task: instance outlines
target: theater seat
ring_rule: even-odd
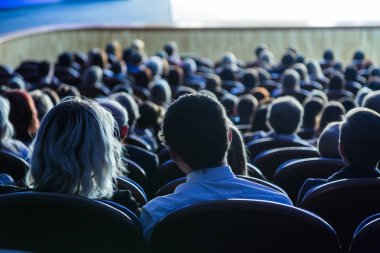
[[[285,162],[296,159],[308,158],[315,157],[319,156],[318,150],[313,147],[286,147],[282,148],[278,148],[265,151],[256,156],[252,164],[257,167],[264,174],[268,180],[272,180],[273,177],[278,167]]]
[[[33,252],[107,252],[139,252],[142,248],[143,241],[140,227],[129,217],[124,213],[108,205],[97,201],[70,195],[47,193],[26,192],[0,195],[0,222],[1,226],[0,233],[0,248],[9,249],[15,249]]]
[[[336,253],[341,252],[337,236],[332,227],[318,217],[301,209],[272,202],[236,199],[229,200],[205,202],[178,209],[166,216],[155,226],[153,230],[148,252],[153,253],[163,252],[168,253],[207,252],[212,253],[237,252],[241,253],[250,252],[281,252]]]
[[[137,183],[143,188],[145,192],[148,192],[148,181],[146,173],[142,167],[133,161],[129,159],[125,159],[125,160],[127,164],[128,173],[128,177]]]
[[[308,210],[318,215],[329,223],[336,231],[340,239],[344,252],[348,249],[355,230],[364,219],[372,215],[380,212],[380,179],[346,179],[325,184],[314,189],[308,192],[303,199],[300,205],[301,208]]]
[[[300,140],[281,140],[270,138],[263,138],[261,139],[252,141],[247,144],[247,148],[250,154],[250,160],[253,161],[256,156],[261,152],[276,148],[289,147],[310,147],[312,146],[308,143],[304,141]]]
[[[151,147],[150,146],[146,141],[139,137],[135,135],[128,135],[126,139],[126,143],[129,145],[133,145],[144,149],[148,151],[151,151]]]
[[[16,182],[24,178],[27,170],[30,168],[28,163],[24,160],[8,152],[4,151],[0,151],[0,173],[5,173],[11,176],[14,180]]]
[[[129,190],[132,194],[136,201],[141,207],[145,205],[147,202],[147,198],[145,192],[142,187],[137,184],[137,183],[130,179],[122,176],[118,176],[116,179],[117,183],[117,186],[119,190]]]
[[[375,253],[379,252],[380,246],[380,213],[378,213],[369,217],[362,222],[358,227],[355,232],[353,239],[351,243],[349,253],[360,253],[364,252],[369,253]]]
[[[318,158],[307,158],[305,159],[299,159],[290,161],[282,164],[278,168],[273,177],[273,183],[279,186],[287,192],[293,203],[297,202],[298,193],[300,190],[305,180],[309,178],[327,178],[340,169],[344,167],[343,161],[340,159]]]

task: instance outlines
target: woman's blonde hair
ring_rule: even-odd
[[[115,136],[116,124],[111,114],[95,102],[90,100],[77,97],[71,97],[63,100],[48,112],[42,122],[32,146],[31,168],[26,177],[27,185],[40,191],[74,194],[90,198],[112,197],[113,192],[114,177],[122,173],[125,167],[122,160],[122,146]]]

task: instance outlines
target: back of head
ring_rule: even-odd
[[[377,164],[380,159],[379,142],[380,144],[380,115],[375,111],[365,108],[358,108],[350,111],[343,120],[340,131],[340,143],[343,147],[345,157],[351,165],[363,170],[368,169],[373,169]]]
[[[332,49],[326,49],[323,53],[323,59],[326,60],[331,61],[329,60],[334,60],[334,54]]]
[[[8,147],[7,142],[7,141],[12,138],[13,134],[13,127],[8,118],[10,110],[10,106],[8,100],[5,98],[0,96],[0,148]]]
[[[170,56],[177,52],[178,45],[177,44],[175,41],[171,41],[169,42],[164,45],[164,51],[168,54],[166,55]]]
[[[58,56],[58,60],[57,65],[63,67],[70,67],[73,61],[73,55],[69,52],[64,52]]]
[[[363,107],[365,107],[369,109],[371,109],[379,113],[380,113],[380,91],[375,91],[366,95],[363,101]]]
[[[107,57],[107,55],[104,50],[98,49],[99,48],[94,48],[90,50],[88,54],[88,60],[90,65],[93,66],[97,66],[101,68],[101,69],[105,68],[108,60]]]
[[[303,115],[304,111],[302,106],[294,97],[284,96],[286,97],[281,97],[274,100],[270,105],[268,109],[267,116],[267,123],[271,129],[272,129],[278,134],[293,134],[298,131],[302,124]]]
[[[340,122],[331,122],[333,123],[329,123],[321,134],[318,140],[318,149],[319,153],[322,158],[333,158],[340,159],[341,157],[339,151],[339,144],[340,126]]]
[[[32,145],[32,151],[31,168],[27,175],[27,184],[31,187],[41,191],[72,194],[92,198],[110,197],[113,192],[113,180],[116,175],[120,173],[122,168],[121,155],[122,146],[114,136],[115,126],[115,122],[112,115],[95,102],[90,100],[78,98],[69,98],[62,101],[51,110],[49,112],[42,121],[41,126]]]
[[[225,95],[219,100],[225,109],[227,116],[230,117],[234,115],[235,115],[237,107],[238,99],[236,96],[229,94]]]
[[[5,93],[10,105],[11,109],[10,110],[9,119],[15,128],[16,134],[16,138],[24,142],[29,142],[35,134],[39,126],[38,114],[36,109],[35,104],[31,96],[28,92],[19,90],[12,90]]]
[[[354,66],[347,66],[344,73],[344,77],[346,81],[355,81],[357,80],[357,76],[358,72],[356,67]]]
[[[309,77],[306,66],[305,65],[301,63],[298,63],[293,66],[294,71],[295,70],[296,70],[300,77],[300,80],[305,80],[303,81],[310,82]]]
[[[313,90],[309,93],[309,97],[312,98],[316,97],[317,98],[321,99],[322,100],[324,104],[328,102],[328,98],[326,94],[325,92],[324,94],[324,92],[320,90],[315,89]]]
[[[196,72],[197,68],[196,64],[194,60],[190,58],[186,58],[183,62],[183,66],[182,66],[185,76],[187,76],[195,72]]]
[[[239,100],[237,107],[237,111],[240,118],[243,119],[248,119],[253,117],[255,112],[256,111],[258,106],[258,102],[256,98],[253,96],[249,94],[247,94],[240,97]]]
[[[342,75],[340,74],[336,74],[332,76],[328,85],[328,89],[331,90],[343,90],[344,88],[344,79]]]
[[[255,54],[257,58],[258,58],[261,52],[268,49],[267,45],[262,43],[258,45],[257,45],[255,49]]]
[[[327,125],[328,123],[341,121],[343,116],[346,112],[342,104],[338,102],[333,101],[326,103],[322,110],[321,115],[319,126],[319,132],[322,132]]]
[[[107,54],[113,55],[117,57],[119,59],[121,59],[122,49],[121,45],[120,45],[119,41],[115,40],[113,40],[106,45],[106,49],[105,50]]]
[[[92,66],[87,69],[86,70],[83,75],[83,86],[89,87],[93,87],[97,85],[95,84],[102,81],[102,78],[103,72],[101,68],[97,66]]]
[[[171,101],[171,96],[172,96],[170,87],[168,83],[163,79],[158,79],[160,80],[154,80],[150,85],[150,93],[151,95],[150,100],[154,103],[161,106],[166,107],[168,106]]]
[[[163,64],[161,58],[157,56],[153,56],[148,59],[148,60],[145,64],[145,66],[151,70],[152,76],[161,76],[163,71]]]
[[[38,68],[40,76],[43,77],[48,76],[50,72],[50,67],[51,69],[50,63],[46,61],[43,61],[39,63]]]
[[[364,52],[361,50],[359,49],[355,51],[353,55],[353,60],[356,61],[360,61],[364,60],[365,56]]]
[[[206,81],[206,89],[213,92],[217,91],[221,86],[221,80],[219,76],[214,74],[213,74],[209,76]]]
[[[292,66],[296,61],[296,54],[294,52],[290,51],[289,51],[287,52],[283,55],[283,56],[281,60],[282,65],[288,68]]]
[[[53,108],[53,103],[48,95],[39,90],[35,90],[31,92],[31,95],[34,101],[37,111],[38,115],[38,119],[41,121],[44,116],[46,115],[49,110]]]
[[[198,170],[220,166],[225,164],[226,160],[226,154],[229,146],[228,141],[228,133],[229,125],[224,108],[218,101],[210,97],[200,94],[189,94],[181,97],[177,100],[169,107],[165,116],[163,126],[163,136],[168,147],[181,157],[184,162],[189,165],[192,170]]]
[[[314,97],[313,98],[307,99],[304,104],[304,108],[303,127],[306,128],[313,128],[313,130],[316,126],[316,120],[317,116],[321,111],[323,107],[323,102],[320,98]]]
[[[136,119],[140,117],[138,105],[131,95],[125,92],[120,92],[110,95],[111,100],[112,99],[113,99],[118,102],[127,110],[128,118],[128,125],[129,127],[133,127],[135,123]]]
[[[80,94],[79,90],[75,87],[71,85],[66,84],[62,84],[58,86],[57,92],[60,98],[70,97],[74,96],[76,97],[80,96]]]
[[[137,123],[138,127],[143,128],[151,128],[157,123],[160,116],[160,110],[159,106],[149,101],[146,101],[140,105],[139,108],[140,116],[137,120]]]
[[[104,108],[110,112],[117,123],[118,135],[119,139],[123,137],[121,132],[123,128],[123,127],[128,126],[128,113],[126,109],[119,103],[116,101],[112,100],[108,98],[99,98],[101,99],[97,99],[97,102]]]
[[[245,71],[242,78],[242,82],[246,89],[247,90],[253,89],[254,88],[258,86],[259,82],[259,75],[256,69],[250,69]]]
[[[281,76],[283,90],[288,91],[295,91],[300,89],[300,77],[298,73],[294,70],[292,69],[288,69],[283,73],[282,78]]]

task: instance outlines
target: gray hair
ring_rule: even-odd
[[[32,145],[31,169],[27,172],[26,181],[27,185],[41,191],[65,193],[91,198],[111,197],[114,189],[114,178],[123,172],[124,168],[122,158],[122,145],[115,136],[116,122],[110,113],[95,102],[91,100],[75,97],[71,97],[63,100],[47,113],[43,120]]]
[[[13,125],[11,123],[8,118],[9,116],[10,109],[10,105],[7,99],[3,97],[0,96],[0,146],[3,148],[7,148],[13,150],[12,146],[8,144],[8,141],[13,137],[14,131]]]

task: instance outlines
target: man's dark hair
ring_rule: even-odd
[[[175,151],[184,162],[189,165],[192,170],[200,170],[219,166],[223,165],[226,160],[226,154],[229,147],[228,134],[229,125],[224,108],[218,101],[208,96],[200,94],[190,94],[181,97],[172,104],[168,109],[165,116],[163,124],[163,137],[165,142],[171,150]]]
[[[380,126],[380,115],[375,111],[365,108],[358,108],[350,111],[346,116],[341,126],[340,133],[340,142],[343,147],[346,157],[351,165],[363,169],[373,169],[377,164],[380,159],[380,152],[378,146],[380,142],[380,134],[379,130]]]

